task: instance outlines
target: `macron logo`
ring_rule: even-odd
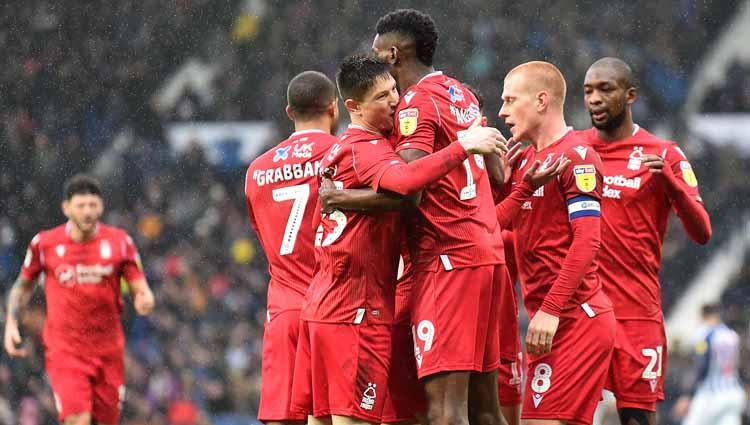
[[[533,403],[535,408],[537,408],[541,402],[543,398],[543,396],[544,395],[535,393],[532,397]]]

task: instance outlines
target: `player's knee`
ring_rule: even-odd
[[[466,410],[466,407],[451,401],[446,402],[442,400],[439,402],[428,403],[427,422],[431,425],[468,425],[469,423]]]
[[[92,421],[91,420],[91,415],[88,411],[83,413],[68,415],[64,420],[64,425],[91,425]]]

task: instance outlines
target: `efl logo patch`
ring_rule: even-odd
[[[689,162],[685,161],[680,161],[680,166],[682,173],[684,181],[691,187],[696,187],[698,184],[697,179],[695,175]]]
[[[574,167],[573,172],[575,177],[576,187],[583,192],[587,193],[593,191],[596,187],[596,170],[593,164],[584,164],[582,165],[578,165]]]
[[[399,129],[401,134],[405,136],[409,136],[415,132],[418,122],[418,117],[419,113],[418,109],[414,108],[408,108],[410,109],[405,109],[399,112],[398,116],[399,122]]]

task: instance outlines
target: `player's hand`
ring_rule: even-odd
[[[321,213],[330,213],[335,209],[332,205],[332,200],[333,194],[336,189],[335,184],[328,174],[322,174],[319,190],[319,196],[321,204]]]
[[[134,305],[136,312],[140,315],[147,315],[151,313],[155,305],[155,301],[154,296],[152,292],[148,287],[134,294]]]
[[[22,357],[26,356],[26,349],[16,347],[21,344],[22,340],[17,323],[12,319],[7,320],[5,328],[4,341],[5,348],[9,355],[13,357]]]
[[[543,311],[539,309],[530,322],[526,337],[526,343],[527,351],[533,355],[541,355],[550,352],[552,348],[552,342],[557,330],[559,323],[559,318]]]
[[[679,420],[685,417],[689,409],[691,398],[688,396],[681,396],[678,400],[673,407],[672,411],[672,415],[675,419]]]
[[[482,126],[482,116],[480,115],[475,120],[473,124],[466,130],[460,133],[458,141],[469,154],[491,154],[502,155],[508,151],[507,142],[500,132],[495,128]]]
[[[501,166],[504,180],[503,183],[508,183],[511,179],[513,168],[517,162],[524,150],[522,144],[518,142],[515,142],[512,138],[508,140],[507,145],[509,148],[505,154],[501,156]]]
[[[569,159],[561,157],[560,158],[544,169],[540,169],[541,165],[540,161],[534,161],[524,174],[523,179],[532,186],[535,190],[544,185],[556,176],[560,175],[568,166],[571,162]]]

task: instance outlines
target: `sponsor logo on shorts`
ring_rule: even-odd
[[[368,383],[368,387],[364,390],[360,406],[361,408],[369,411],[373,409],[375,403],[376,397],[376,384]]]
[[[650,380],[649,382],[652,393],[654,393],[656,392],[657,382],[656,380]]]
[[[534,393],[532,397],[533,403],[535,408],[537,408],[541,402],[543,398],[543,395]]]

